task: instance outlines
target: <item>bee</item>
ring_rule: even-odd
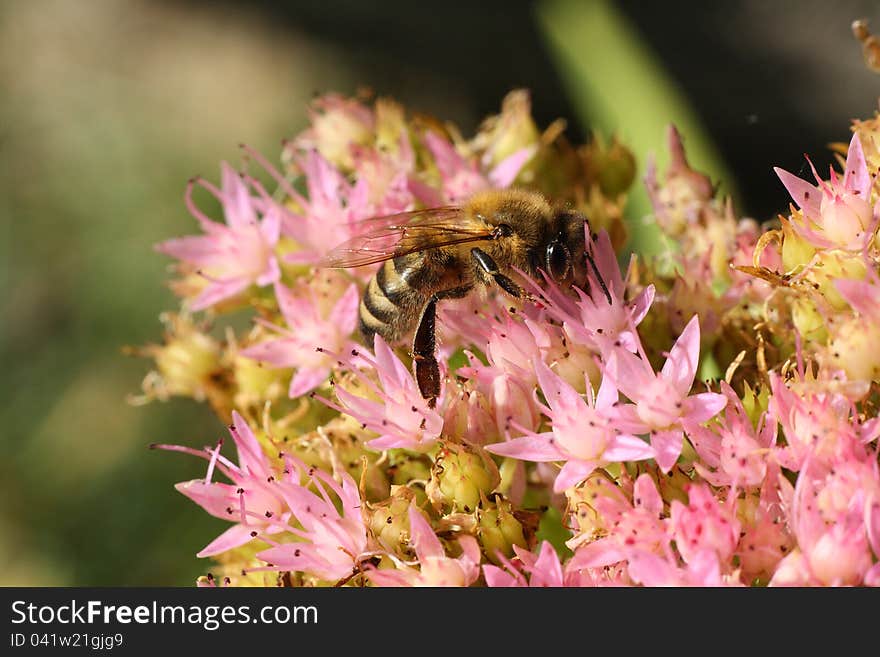
[[[612,299],[586,246],[588,224],[584,215],[553,205],[539,193],[518,189],[481,191],[459,206],[443,206],[360,221],[359,235],[333,249],[322,261],[324,267],[351,268],[383,263],[369,282],[359,304],[359,329],[369,345],[376,333],[389,342],[396,342],[414,330],[411,354],[415,377],[421,394],[433,408],[441,387],[435,340],[437,302],[464,297],[478,287],[496,285],[507,294],[521,300],[533,299],[513,277],[516,269],[536,278],[541,270],[560,285],[588,286],[587,274],[589,265],[609,303]]]

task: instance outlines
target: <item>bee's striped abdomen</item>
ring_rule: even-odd
[[[370,281],[359,306],[359,327],[369,345],[372,341],[373,335],[378,334],[388,341],[396,341],[411,329],[426,302],[427,296],[411,285],[409,281],[417,270],[420,258],[417,254],[385,261]]]

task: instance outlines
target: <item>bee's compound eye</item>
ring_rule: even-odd
[[[501,223],[496,226],[493,231],[495,237],[499,238],[508,237],[512,236],[514,232],[511,226],[507,224]]]
[[[546,261],[548,272],[553,279],[560,281],[566,278],[571,270],[571,253],[564,243],[554,241],[547,246]]]

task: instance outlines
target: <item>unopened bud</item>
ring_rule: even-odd
[[[383,548],[392,552],[404,552],[409,539],[409,525],[408,514],[411,503],[415,496],[414,492],[406,486],[393,486],[390,499],[372,508],[369,524],[373,535]]]
[[[426,491],[432,503],[437,507],[453,511],[474,512],[479,506],[481,498],[493,490],[500,480],[497,468],[492,460],[479,454],[473,449],[467,446],[448,443],[440,448]]]
[[[479,515],[478,534],[479,540],[485,553],[494,564],[501,564],[499,554],[510,558],[513,554],[513,546],[527,547],[522,525],[513,514],[511,503],[496,495],[495,505],[481,510]]]

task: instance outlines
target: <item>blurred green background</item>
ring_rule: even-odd
[[[592,128],[621,133],[643,162],[645,154],[661,150],[664,124],[674,120],[682,129],[695,162],[736,195],[741,211],[763,221],[788,203],[769,168],[776,163],[798,172],[805,150],[828,162],[825,143],[846,138],[849,119],[869,115],[876,107],[880,78],[865,70],[848,24],[865,16],[880,30],[876,1],[817,2],[655,3],[558,0],[417,5],[394,0],[377,7],[351,0],[252,3],[142,0],[7,0],[0,5],[0,422],[0,585],[189,585],[209,566],[193,555],[225,527],[172,490],[175,482],[203,475],[204,465],[195,459],[146,450],[154,440],[200,445],[214,441],[224,430],[207,408],[185,400],[133,408],[125,397],[138,391],[148,361],[121,356],[122,347],[160,339],[159,313],[176,305],[165,285],[167,260],[151,251],[153,243],[197,228],[181,203],[185,180],[197,173],[215,179],[220,160],[239,161],[238,142],[247,142],[274,159],[281,141],[305,127],[307,103],[316,91],[352,92],[364,85],[422,111],[457,121],[469,132],[513,87],[530,87],[539,123],[566,116],[572,137],[582,139]],[[635,223],[647,210],[638,193],[629,210]]]

